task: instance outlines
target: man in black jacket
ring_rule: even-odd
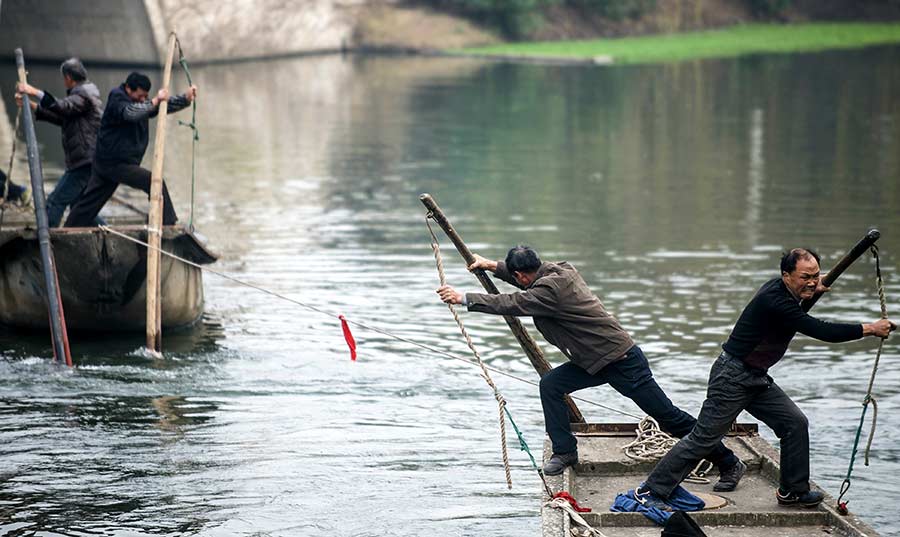
[[[196,96],[196,87],[192,86],[184,95],[170,97],[166,89],[161,90],[151,100],[147,100],[151,86],[150,78],[140,73],[132,72],[124,83],[111,91],[102,118],[94,158],[92,175],[88,185],[71,210],[65,223],[66,227],[89,226],[121,182],[150,194],[151,172],[139,166],[149,143],[149,120],[158,114],[160,101],[168,101],[168,112],[173,113],[187,107]],[[172,225],[178,220],[164,181],[163,186],[163,225]]]
[[[36,119],[49,122],[61,127],[66,169],[53,191],[47,198],[47,211],[50,228],[58,226],[67,207],[77,199],[90,180],[96,140],[103,112],[103,107],[98,88],[88,80],[86,71],[79,58],[71,58],[62,63],[60,68],[66,90],[66,97],[58,100],[48,92],[25,83],[18,83],[17,104],[22,105],[21,93],[32,96],[30,103],[35,112]]]
[[[782,358],[796,332],[827,342],[845,342],[868,336],[886,338],[897,326],[886,318],[870,324],[829,323],[813,318],[805,312],[800,302],[828,290],[820,285],[819,256],[811,250],[798,248],[783,255],[781,262],[781,276],[765,283],[745,308],[710,372],[707,396],[693,430],[679,441],[656,466],[643,486],[636,491],[636,497],[647,505],[659,507],[696,464],[716,446],[743,409],[772,428],[780,440],[780,488],[775,492],[779,505],[814,507],[822,501],[823,495],[809,487],[809,443],[807,418],[766,372]]]
[[[566,262],[542,263],[535,251],[527,246],[516,246],[509,251],[505,261],[493,261],[477,256],[469,270],[482,269],[493,272],[496,277],[520,288],[521,292],[504,294],[460,293],[447,285],[437,290],[444,302],[464,305],[471,311],[501,315],[532,316],[536,327],[549,342],[561,350],[570,361],[555,368],[540,378],[540,393],[547,431],[552,443],[553,454],[544,467],[545,475],[561,474],[566,467],[577,462],[577,442],[571,431],[564,395],[577,390],[607,384],[636,403],[644,412],[656,419],[663,430],[677,437],[682,437],[692,430],[697,420],[673,404],[655,381],[645,356],[614,316],[610,314],[573,266]],[[720,479],[714,489],[721,491],[733,491],[747,467],[726,447],[719,441],[706,457],[720,470]]]

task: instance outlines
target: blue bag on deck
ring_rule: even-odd
[[[627,492],[618,494],[610,508],[611,512],[637,512],[642,514],[659,525],[665,525],[672,513],[641,504],[634,496],[634,489]],[[679,485],[665,502],[672,507],[673,511],[697,511],[705,508],[705,502]]]

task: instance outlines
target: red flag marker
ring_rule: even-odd
[[[344,315],[339,315],[339,319],[341,320],[343,334],[350,351],[352,361],[355,361],[357,357],[356,350],[356,343],[354,338],[352,334],[348,323]]]

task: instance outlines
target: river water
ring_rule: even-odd
[[[201,89],[195,223],[221,257],[215,268],[292,298],[462,357],[469,355],[451,317],[433,294],[438,282],[418,194],[431,192],[473,250],[496,259],[515,243],[533,244],[547,260],[570,260],[645,350],[658,380],[675,402],[694,414],[702,402],[708,369],[742,308],[762,282],[776,275],[781,250],[805,244],[821,251],[825,270],[871,226],[879,227],[889,311],[896,312],[900,293],[900,48],[879,48],[862,51],[690,62],[667,66],[589,67],[499,64],[457,59],[320,57],[196,67],[191,72]],[[11,535],[332,535],[379,536],[460,535],[533,536],[539,534],[539,483],[525,455],[512,448],[514,489],[503,484],[494,398],[474,367],[371,331],[355,328],[360,358],[351,363],[337,320],[212,275],[206,275],[206,316],[194,330],[164,334],[164,361],[141,354],[142,336],[74,337],[74,369],[54,366],[47,337],[0,334],[0,533]],[[772,375],[810,417],[813,478],[833,494],[843,479],[876,346],[874,339],[834,346],[799,337]],[[897,517],[900,465],[900,356],[895,338],[887,343],[876,385],[880,421],[869,468],[857,462],[850,506],[885,535],[900,535]],[[825,319],[871,322],[879,316],[872,261],[868,255],[855,264],[814,311]],[[462,313],[488,364],[524,377],[536,378],[500,318]],[[543,422],[536,387],[494,375],[532,450],[540,451]],[[182,221],[190,214],[190,133],[174,126],[167,147],[167,175]],[[62,162],[57,133],[45,126],[40,129],[48,178],[58,177]],[[478,289],[447,241],[444,245],[450,283],[465,291]],[[586,398],[630,412],[639,412],[630,402],[603,387],[581,392]],[[59,90],[55,67],[33,66],[31,76],[36,84]],[[104,94],[125,77],[125,70],[92,70]],[[623,421],[615,412],[581,404],[592,421]],[[562,356],[543,344],[552,362]]]

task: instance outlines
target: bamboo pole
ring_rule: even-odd
[[[535,341],[516,317],[510,316],[503,317],[539,376],[542,376],[552,369]],[[467,266],[475,261],[474,256],[455,229],[451,225],[438,205],[429,194],[422,194],[419,199],[429,211],[433,219],[443,230],[453,243],[464,260]],[[491,294],[499,294],[499,290],[483,269],[472,272],[487,292]],[[571,398],[566,394],[565,399],[569,412],[571,423],[584,423],[585,419]]]
[[[146,347],[157,354],[161,352],[160,256],[159,249],[161,245],[163,203],[162,195],[163,181],[162,175],[163,170],[168,101],[161,101],[159,105],[154,151],[154,158],[151,173],[150,203],[148,225],[147,277],[146,292]],[[174,55],[176,35],[173,31],[169,36],[165,65],[161,89],[169,89],[172,64]]]
[[[30,97],[23,93],[23,124],[26,140],[34,207],[38,230],[38,237],[50,319],[51,337],[55,360],[64,360],[68,366],[72,366],[64,314],[54,256],[50,239],[49,226],[43,182],[42,169],[30,103]],[[19,83],[27,83],[23,51],[18,47],[15,52]]]
[[[857,243],[851,250],[844,255],[826,275],[821,282],[825,287],[830,287],[844,271],[871,247],[880,237],[880,232],[873,228],[868,231]],[[824,293],[818,293],[809,299],[802,302],[801,306],[803,310],[808,312]]]

